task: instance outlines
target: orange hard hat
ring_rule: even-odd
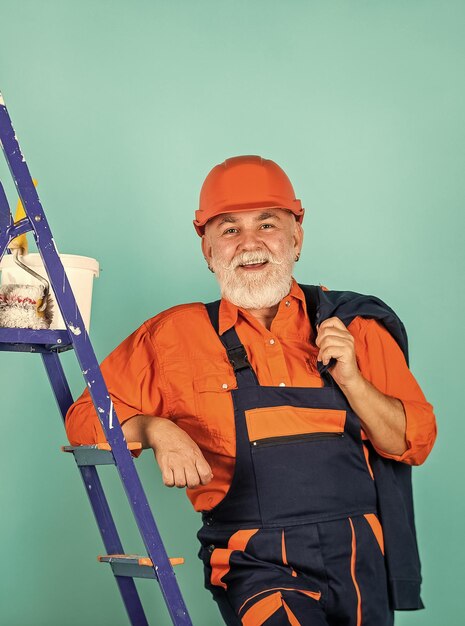
[[[209,172],[202,186],[200,194],[199,208],[195,214],[194,227],[201,237],[204,233],[204,228],[207,221],[220,214],[225,213],[263,208],[278,208],[290,210],[299,222],[302,222],[304,213],[300,200],[296,199],[294,190],[290,181],[285,172],[273,161],[257,156],[248,155],[230,158],[215,167]]]

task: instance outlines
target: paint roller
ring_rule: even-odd
[[[0,286],[0,327],[9,328],[28,328],[38,330],[49,329],[53,318],[53,305],[50,295],[50,286],[48,280],[30,268],[25,262],[28,250],[28,244],[25,232],[12,240],[8,246],[14,256],[15,263],[28,273],[38,280],[40,284],[5,284]],[[21,201],[19,198],[14,221],[16,223],[27,216]],[[33,180],[34,186],[37,186],[37,181]]]

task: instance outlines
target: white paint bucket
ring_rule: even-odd
[[[94,258],[65,254],[60,254],[60,258],[63,265],[87,330],[89,330],[90,325],[91,303],[92,299],[93,279],[99,276],[99,263]],[[15,263],[13,255],[5,254],[0,264],[1,276],[1,284],[42,284]],[[20,257],[21,261],[42,276],[48,278],[41,257],[37,252]],[[66,329],[66,327],[52,289],[51,294],[53,304],[53,319],[50,329]]]

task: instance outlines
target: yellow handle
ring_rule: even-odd
[[[16,249],[20,249],[22,255],[27,254],[28,250],[28,245],[26,233],[23,233],[11,241],[8,247],[12,250]],[[18,200],[14,221],[16,223],[27,216],[24,207],[20,198]],[[33,178],[33,183],[36,188],[37,186],[37,180]]]

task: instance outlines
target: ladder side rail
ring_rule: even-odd
[[[66,413],[74,401],[72,395],[65,373],[58,354],[55,352],[46,352],[41,355],[49,380],[53,390],[54,394],[63,423],[65,422]]]
[[[1,181],[0,182],[0,232],[5,231],[12,226],[13,220],[10,209],[8,201]]]
[[[10,229],[13,223],[13,220],[6,195],[3,186],[0,180],[0,261],[2,257],[10,240]]]
[[[78,466],[89,501],[107,554],[124,554],[124,549],[121,541],[105,494],[97,470],[96,466]],[[132,626],[148,626],[148,622],[134,579],[129,577],[115,576],[114,577],[118,586],[125,608]]]
[[[149,556],[154,564],[154,569],[173,622],[177,626],[191,626],[191,622],[172,567],[165,549],[149,504],[130,452],[102,374],[84,327],[84,333],[73,337],[73,344],[101,424],[115,460],[116,467],[118,471],[134,516]]]
[[[2,259],[6,249],[11,239],[8,231],[0,231],[0,260]]]
[[[118,554],[125,553],[121,542],[107,501],[95,466],[78,466],[80,471],[100,529],[102,530],[105,548],[108,550],[108,554]],[[73,401],[70,389],[57,353],[51,352],[42,354],[43,362],[61,414],[64,423],[67,410]]]
[[[165,549],[149,504],[120,425],[94,352],[60,259],[52,242],[50,246],[44,247],[42,256],[62,314],[70,330],[69,334],[90,393],[94,406],[115,459],[115,464],[123,484],[125,492],[149,556],[152,560],[159,584],[173,622],[177,626],[192,625],[172,567]],[[48,231],[41,233],[42,223],[37,226],[38,234],[38,245],[42,245],[52,234]],[[60,281],[63,288],[59,294]],[[71,317],[74,323],[70,322]]]
[[[12,123],[5,105],[0,94],[0,142],[19,196],[21,200],[30,226],[33,231],[39,252],[45,267],[55,294],[57,303],[61,312],[67,328],[75,335],[85,332],[84,325],[62,263],[55,245],[50,228],[26,162],[19,145]],[[85,341],[89,342],[87,336]]]
[[[77,358],[88,386],[93,403],[107,440],[111,447],[115,462],[134,516],[149,556],[152,560],[159,584],[173,622],[177,626],[191,626],[191,621],[146,496],[125,439],[94,352],[57,250],[41,204],[26,163],[18,144],[11,121],[5,106],[0,99],[0,139],[3,145],[4,153],[26,213],[32,225],[38,248],[51,283],[55,293],[56,299],[73,343]]]
[[[118,533],[96,466],[78,466],[85,489],[107,554],[124,554],[124,549]],[[59,357],[56,352],[48,352],[41,355],[62,419],[64,424],[67,411],[73,402],[71,391]],[[148,626],[148,622],[133,578],[115,576],[117,584],[132,626]]]
[[[108,504],[97,470],[96,466],[78,466],[89,501],[107,554],[121,554],[125,552]],[[148,626],[148,622],[134,579],[127,577],[114,576],[116,581],[127,613],[132,626]]]

